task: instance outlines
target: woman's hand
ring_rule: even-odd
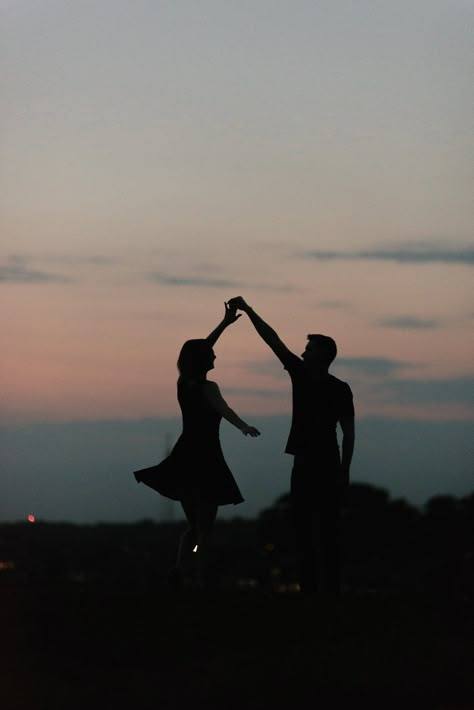
[[[248,311],[249,307],[249,306],[243,298],[243,297],[239,296],[230,299],[227,304],[228,305],[232,308],[238,309],[244,311],[244,312]]]
[[[252,437],[256,437],[260,436],[260,432],[255,427],[247,425],[245,425],[245,427],[241,429],[242,433],[246,436],[249,435]]]
[[[225,308],[225,312],[223,318],[216,328],[207,336],[207,340],[212,347],[214,346],[218,339],[230,324],[234,323],[242,315],[236,313],[236,308],[231,304],[224,302]]]
[[[237,319],[241,317],[242,314],[236,314],[236,307],[232,304],[225,302],[225,307],[224,322],[228,325],[234,323]]]

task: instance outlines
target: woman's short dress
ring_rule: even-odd
[[[159,464],[134,472],[137,482],[142,482],[164,496],[174,500],[200,500],[212,502],[218,505],[237,504],[244,501],[233,475],[224,458],[219,437],[219,429],[221,416],[211,405],[204,392],[205,382],[190,384],[179,382],[178,387],[178,400],[182,411],[183,430],[171,453]]]

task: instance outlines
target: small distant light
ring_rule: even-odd
[[[300,592],[301,590],[300,584],[298,583],[292,583],[288,585],[288,591],[293,592]]]
[[[35,516],[30,514],[27,518],[30,523],[34,523],[35,521]]]
[[[271,543],[268,543],[264,545],[264,549],[268,552],[271,552],[275,550],[275,545]]]
[[[0,570],[10,570],[15,568],[15,564],[14,561],[0,561]]]
[[[197,545],[193,548],[193,552],[197,552],[198,548],[198,545]]]

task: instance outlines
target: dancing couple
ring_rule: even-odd
[[[189,340],[184,343],[177,362],[179,374],[177,389],[178,400],[182,413],[182,433],[168,457],[155,466],[135,472],[135,478],[165,496],[181,503],[188,525],[179,542],[176,566],[170,576],[170,582],[177,587],[183,585],[187,561],[193,559],[196,585],[205,585],[205,557],[219,505],[243,503],[243,498],[224,457],[219,438],[220,420],[224,418],[239,429],[245,436],[256,437],[260,435],[258,429],[242,420],[226,403],[216,383],[207,379],[208,372],[214,368],[214,345],[227,327],[235,322],[245,313],[260,336],[280,361],[291,377],[293,400],[292,422],[285,452],[295,457],[291,477],[290,499],[296,558],[301,591],[309,594],[320,591],[337,596],[340,590],[340,560],[339,519],[342,496],[349,483],[349,472],[354,446],[354,410],[352,393],[349,385],[330,374],[328,370],[337,353],[336,344],[332,338],[320,334],[308,335],[305,349],[300,358],[289,350],[274,330],[239,296],[226,301],[224,317],[217,327],[204,339]],[[336,429],[338,422],[342,431],[342,444],[339,448]]]

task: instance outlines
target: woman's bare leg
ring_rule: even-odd
[[[197,543],[195,548],[196,562],[196,581],[199,586],[204,586],[206,582],[207,564],[207,558],[209,545],[211,536],[217,515],[218,508],[217,504],[201,501],[198,506],[197,531]]]
[[[200,586],[204,584],[206,555],[210,537],[217,515],[217,505],[197,498],[182,501],[182,506],[188,522],[188,527],[181,536],[178,547],[177,562],[177,569],[183,573],[187,562],[193,562],[196,583]]]
[[[182,500],[181,503],[189,526],[184,530],[180,537],[177,554],[176,567],[183,572],[183,565],[189,560],[194,549],[198,543],[198,512],[195,500]]]

